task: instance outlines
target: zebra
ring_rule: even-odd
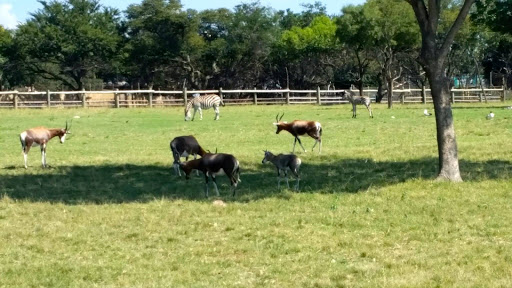
[[[355,95],[352,91],[348,91],[348,94],[345,90],[345,92],[343,92],[343,96],[352,104],[353,109],[353,113],[352,118],[356,118],[356,106],[359,105],[364,105],[367,109],[369,112],[371,118],[373,118],[373,115],[371,107],[371,101],[369,97],[359,96],[355,96]]]
[[[196,112],[199,111],[200,116],[200,120],[202,120],[202,109],[208,109],[213,107],[216,114],[215,120],[219,120],[219,104],[225,106],[222,100],[218,95],[214,94],[208,94],[201,96],[195,97],[189,101],[186,107],[185,112],[185,121],[194,120]],[[194,110],[194,112],[191,119],[190,115],[192,106]]]

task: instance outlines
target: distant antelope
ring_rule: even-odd
[[[299,183],[300,177],[298,173],[301,163],[301,159],[296,156],[297,155],[291,154],[281,154],[275,155],[268,151],[264,150],[264,157],[262,161],[262,164],[269,162],[273,163],[277,169],[278,177],[278,189],[280,189],[281,175],[281,171],[283,172],[288,188],[290,188],[288,179],[287,170],[289,169],[293,174],[296,178],[297,181],[295,187],[296,190],[299,190]]]
[[[230,181],[232,188],[232,194],[234,197],[238,183],[241,182],[239,177],[240,173],[239,162],[233,155],[221,153],[216,154],[206,153],[202,158],[180,163],[180,168],[185,172],[187,181],[190,177],[190,173],[195,169],[204,172],[206,184],[205,193],[206,197],[208,197],[209,191],[209,184],[208,186],[209,177],[211,176],[217,196],[219,196],[219,193],[216,182],[216,175],[226,174]]]
[[[313,151],[317,143],[319,143],[319,153],[321,153],[322,142],[321,138],[322,132],[322,128],[320,123],[316,121],[309,121],[295,120],[290,123],[285,122],[281,122],[281,120],[284,115],[284,112],[279,119],[279,114],[276,115],[276,123],[273,123],[277,128],[276,134],[278,134],[283,130],[285,130],[292,134],[295,138],[293,149],[293,154],[297,140],[305,153],[306,151],[302,145],[299,136],[307,134],[315,140],[312,150]]]
[[[62,129],[58,128],[50,129],[43,127],[39,127],[33,128],[26,130],[20,134],[20,140],[22,148],[24,159],[24,167],[27,168],[27,155],[31,147],[36,146],[40,146],[42,158],[42,164],[43,168],[47,167],[46,158],[46,151],[47,143],[53,138],[57,136],[59,137],[61,143],[64,143],[67,134],[70,134],[69,129],[70,131],[71,125],[68,129],[68,124],[66,120],[66,128]]]
[[[352,118],[356,118],[356,106],[359,105],[364,105],[367,109],[369,112],[371,118],[373,118],[373,115],[371,107],[371,101],[369,97],[361,96],[355,96],[355,94],[351,91],[346,91],[342,93],[352,105],[352,110],[353,114]]]
[[[174,161],[173,165],[174,167],[175,173],[181,176],[181,173],[179,167],[180,162],[181,164],[180,158],[185,156],[186,161],[188,161],[188,157],[193,155],[195,160],[198,155],[202,157],[206,152],[199,144],[194,136],[190,135],[191,136],[183,136],[175,137],[170,143],[170,148],[173,155]]]
[[[215,120],[219,120],[219,105],[226,106],[222,100],[218,95],[214,94],[209,94],[207,95],[199,96],[195,97],[188,102],[185,111],[185,121],[194,120],[196,112],[199,111],[200,116],[200,120],[202,120],[202,109],[208,109],[213,107],[216,114]],[[191,119],[191,110],[193,108],[194,112]]]

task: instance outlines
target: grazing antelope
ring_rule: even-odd
[[[71,126],[69,128],[66,120],[66,127],[63,129],[58,128],[50,129],[43,127],[39,127],[33,128],[23,131],[20,135],[20,140],[22,148],[24,159],[24,167],[28,169],[27,162],[27,155],[31,147],[36,146],[40,146],[42,158],[42,164],[43,168],[47,167],[46,158],[46,151],[47,143],[53,138],[58,136],[61,144],[65,142],[66,135],[72,133],[68,130],[70,130]]]
[[[200,120],[202,120],[202,109],[208,109],[213,107],[216,114],[215,120],[219,120],[219,105],[226,106],[222,100],[218,95],[214,94],[209,94],[207,95],[199,96],[195,97],[188,102],[185,111],[185,121],[194,120],[196,112],[199,111],[200,116]],[[193,108],[194,112],[191,119],[191,110]]]
[[[319,153],[321,153],[322,142],[321,138],[322,132],[322,128],[320,123],[316,121],[311,121],[295,120],[290,123],[285,122],[281,122],[281,120],[284,115],[284,112],[278,120],[279,113],[276,117],[276,123],[273,123],[277,128],[276,134],[278,134],[283,130],[285,130],[292,134],[295,138],[293,149],[293,154],[297,140],[304,151],[306,152],[299,138],[299,136],[306,134],[315,139],[315,144],[313,145],[312,152],[318,142],[319,144]]]
[[[364,105],[367,109],[369,112],[371,118],[373,118],[373,115],[371,107],[371,101],[369,97],[361,96],[355,96],[355,94],[351,91],[345,91],[341,94],[346,97],[348,101],[352,104],[352,110],[353,114],[352,118],[356,118],[356,106],[359,105]]]
[[[191,136],[183,136],[175,137],[170,143],[170,148],[173,155],[174,161],[173,165],[174,167],[175,173],[181,176],[181,173],[179,167],[180,162],[181,164],[180,158],[185,156],[186,161],[188,161],[188,157],[193,155],[195,160],[198,155],[202,157],[206,152],[199,144],[194,136],[190,135]]]
[[[187,181],[190,177],[191,171],[195,169],[204,172],[206,184],[205,191],[206,198],[209,194],[209,177],[211,176],[216,191],[216,195],[219,196],[219,193],[216,182],[216,175],[225,174],[230,179],[232,190],[232,194],[234,197],[238,183],[241,182],[239,177],[240,173],[239,162],[233,155],[221,153],[216,154],[206,153],[202,158],[189,161],[179,164],[181,169],[185,172]]]
[[[280,189],[281,175],[281,171],[283,172],[288,188],[290,188],[288,179],[287,170],[289,169],[293,174],[297,180],[295,187],[296,190],[299,190],[299,183],[300,177],[298,173],[301,163],[301,159],[296,156],[297,155],[291,154],[283,154],[273,155],[270,151],[264,150],[264,157],[262,161],[262,164],[269,162],[273,163],[277,169],[278,177],[278,189]]]

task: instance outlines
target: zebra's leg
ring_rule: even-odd
[[[191,121],[193,121],[195,117],[196,113],[198,109],[197,110],[194,106],[194,111]]]
[[[200,120],[204,119],[203,118],[202,110],[203,109],[199,108],[198,109],[200,116]]]
[[[289,181],[287,173],[287,169],[284,169],[284,176],[286,180],[288,190],[290,188],[289,183]]]
[[[216,105],[214,107],[215,115],[216,113],[215,118],[214,120],[218,120],[219,118],[219,107],[220,106]]]
[[[366,107],[368,110],[371,118],[373,118],[373,114],[372,111],[371,106],[369,103]]]
[[[353,108],[353,114],[352,118],[356,118],[356,104],[352,104]]]

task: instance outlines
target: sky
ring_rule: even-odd
[[[42,5],[35,0],[0,0],[0,25],[10,29],[15,28],[19,23],[23,23],[30,17],[30,13],[34,12],[42,8]],[[194,9],[199,11],[206,9],[226,8],[233,9],[237,4],[255,2],[252,0],[247,1],[245,0],[180,0],[185,9]],[[277,10],[285,10],[288,8],[295,12],[302,12],[302,3],[314,3],[315,0],[276,0],[272,1],[266,0],[260,0],[260,3],[265,6],[269,6]],[[328,14],[340,14],[341,7],[351,4],[358,5],[364,3],[364,0],[316,0],[322,2],[326,6]],[[143,0],[99,0],[102,5],[117,8],[123,12],[130,4],[139,4]]]

